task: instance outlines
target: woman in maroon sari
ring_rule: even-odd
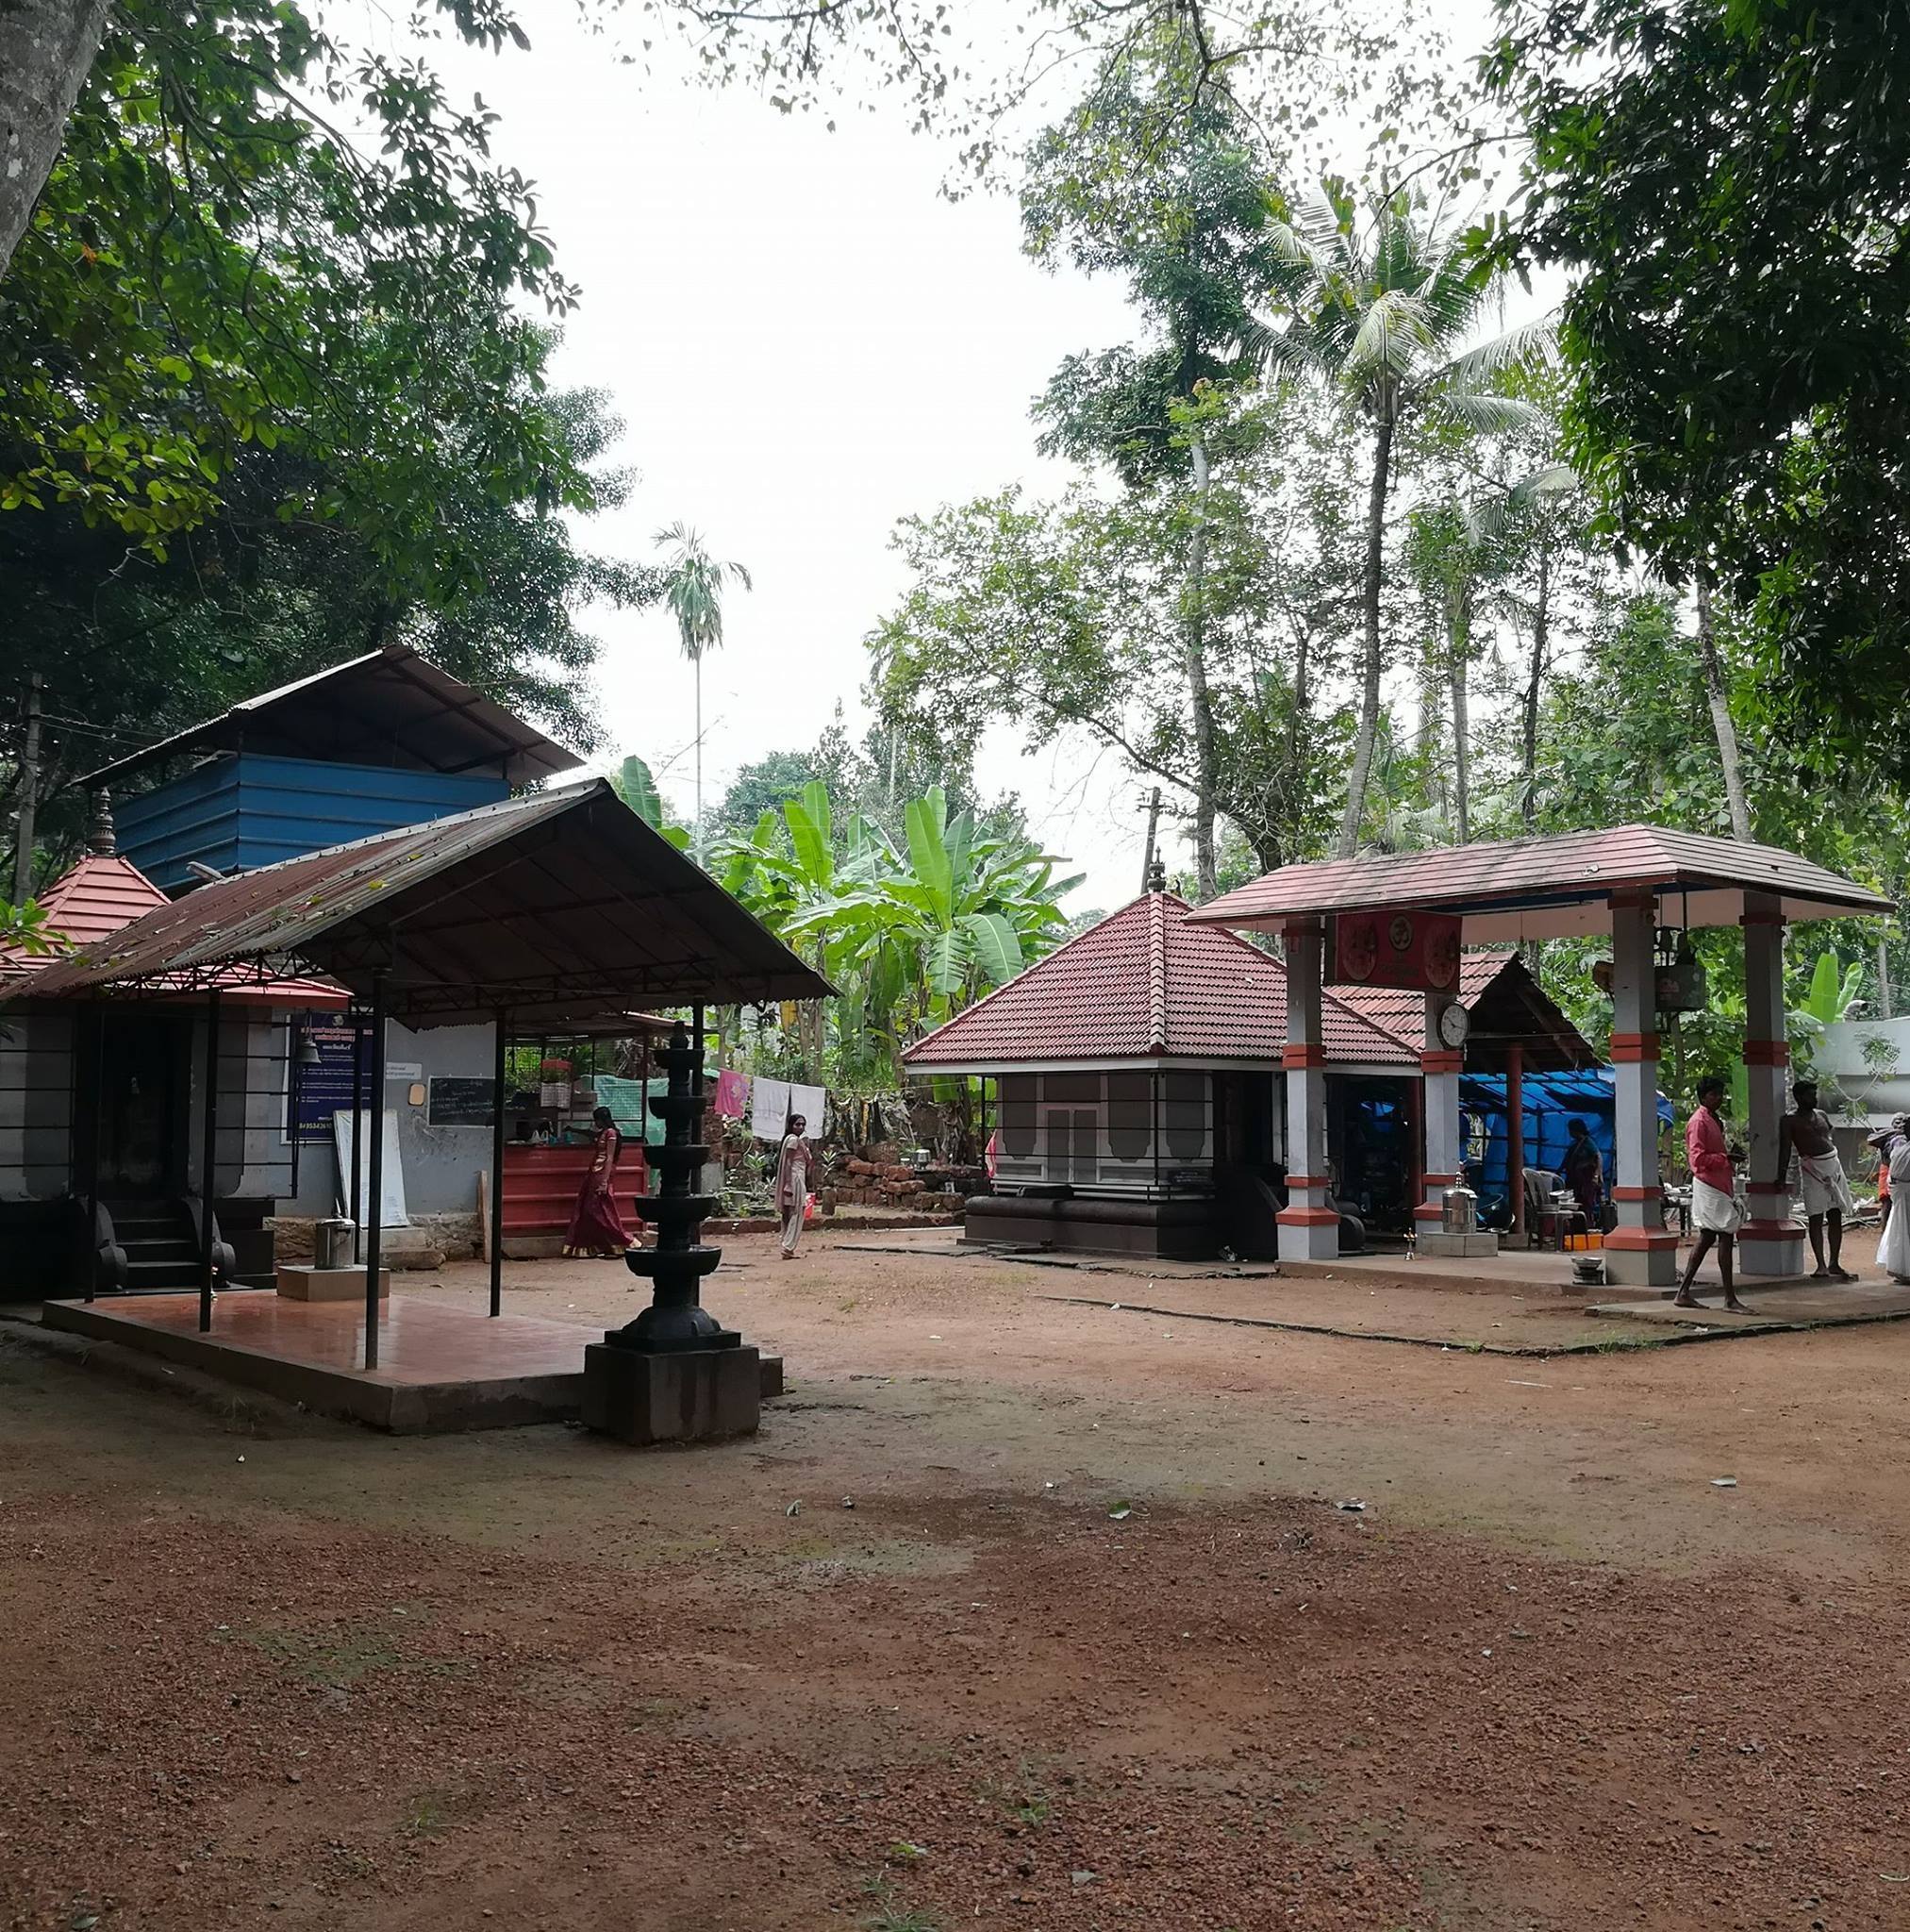
[[[565,1256],[613,1258],[621,1256],[633,1244],[614,1195],[614,1180],[623,1140],[608,1108],[599,1107],[592,1115],[595,1139],[592,1162],[581,1184],[565,1241]]]

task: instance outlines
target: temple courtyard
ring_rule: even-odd
[[[417,1437],[383,1435],[94,1338],[0,1322],[0,1925],[21,1928],[550,1928],[550,1932],[1196,1928],[1885,1928],[1910,1924],[1910,1489],[1902,1421],[1910,1321],[1785,1328],[1770,1319],[1898,1313],[1859,1241],[1864,1293],[1759,1290],[1768,1332],[1706,1334],[1493,1273],[1471,1288],[1398,1265],[1274,1279],[1263,1271],[1071,1269],[955,1253],[932,1231],[819,1237],[787,1265],[765,1236],[732,1238],[706,1302],[787,1367],[757,1438],[708,1449],[638,1453],[561,1424]],[[596,1331],[632,1317],[643,1292],[614,1262],[511,1265],[507,1314]],[[395,1304],[482,1309],[487,1275],[475,1265],[394,1282]]]

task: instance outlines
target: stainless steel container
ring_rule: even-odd
[[[1462,1183],[1444,1191],[1441,1200],[1443,1231],[1450,1234],[1470,1234],[1476,1230],[1477,1196],[1472,1191]]]
[[[316,1222],[314,1236],[314,1263],[318,1269],[343,1269],[355,1266],[355,1224],[347,1218],[324,1218]]]

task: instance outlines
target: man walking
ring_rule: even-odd
[[[1818,1082],[1803,1077],[1793,1084],[1794,1110],[1781,1122],[1779,1173],[1787,1177],[1794,1156],[1812,1254],[1816,1263],[1812,1278],[1852,1281],[1858,1277],[1840,1267],[1844,1215],[1854,1211],[1854,1205],[1835,1145],[1829,1117],[1819,1108]]]
[[[1706,1254],[1716,1243],[1726,1310],[1752,1312],[1736,1296],[1733,1274],[1735,1238],[1742,1217],[1735,1197],[1732,1153],[1725,1139],[1721,1116],[1725,1093],[1724,1081],[1708,1075],[1698,1083],[1698,1105],[1686,1124],[1686,1153],[1692,1186],[1692,1223],[1698,1231],[1697,1240],[1672,1304],[1680,1307],[1702,1307],[1691,1291],[1693,1280]]]

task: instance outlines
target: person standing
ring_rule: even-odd
[[[792,1259],[802,1229],[817,1164],[814,1154],[804,1137],[806,1122],[802,1114],[789,1114],[779,1152],[774,1197],[782,1224],[781,1258]]]
[[[1568,1123],[1569,1141],[1562,1167],[1564,1179],[1585,1216],[1587,1230],[1602,1229],[1605,1176],[1601,1153],[1584,1120],[1575,1118]]]
[[[1702,1306],[1690,1290],[1699,1268],[1713,1245],[1717,1246],[1726,1310],[1751,1312],[1736,1295],[1733,1274],[1735,1238],[1742,1218],[1734,1191],[1733,1152],[1726,1142],[1721,1116],[1726,1091],[1722,1079],[1708,1075],[1698,1083],[1698,1106],[1687,1122],[1686,1140],[1692,1191],[1691,1220],[1699,1234],[1672,1304],[1688,1308]]]
[[[1802,1077],[1793,1086],[1794,1110],[1784,1117],[1780,1129],[1779,1173],[1787,1178],[1794,1157],[1815,1266],[1812,1278],[1854,1281],[1857,1277],[1840,1266],[1845,1214],[1854,1212],[1854,1205],[1835,1145],[1829,1117],[1819,1108],[1818,1082]]]
[[[633,1243],[614,1194],[615,1178],[623,1140],[607,1107],[595,1108],[592,1121],[594,1145],[591,1162],[580,1185],[563,1250],[565,1256],[612,1259],[624,1254]]]
[[[1878,1252],[1879,1262],[1897,1285],[1910,1285],[1910,1195],[1905,1195],[1906,1206],[1898,1208],[1894,1202],[1910,1185],[1910,1115],[1900,1113],[1894,1116],[1887,1130],[1871,1137],[1870,1143],[1877,1148],[1885,1177],[1888,1181],[1892,1206],[1884,1226]]]

